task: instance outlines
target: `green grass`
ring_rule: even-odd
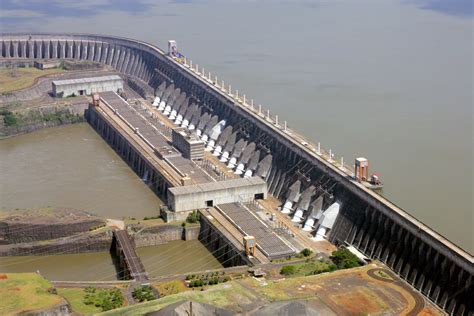
[[[7,274],[0,274],[0,315],[11,314],[17,314],[23,312],[29,312],[49,309],[54,307],[62,302],[62,298],[47,291],[52,288],[51,283],[35,273],[9,273]]]
[[[34,68],[17,68],[14,70],[7,68],[0,69],[0,94],[7,94],[13,91],[23,89],[32,86],[37,78],[47,75],[56,74],[64,72],[64,70],[57,68],[53,69],[41,70]]]
[[[240,312],[238,304],[242,305],[249,304],[256,299],[256,296],[236,282],[230,282],[220,285],[214,286],[205,291],[201,291],[197,290],[193,291],[188,291],[173,295],[171,295],[152,301],[132,306],[122,308],[106,312],[100,315],[142,315],[152,311],[156,311],[168,305],[179,301],[190,300],[197,302],[210,304],[217,307],[232,309],[237,312]]]
[[[71,306],[74,312],[82,314],[95,314],[101,312],[101,308],[93,305],[88,305],[84,304],[83,300],[84,300],[85,293],[83,288],[58,288],[57,290],[59,295],[63,296],[67,300]]]

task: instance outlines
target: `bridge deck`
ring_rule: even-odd
[[[118,230],[113,232],[118,243],[123,251],[125,261],[129,269],[130,274],[132,278],[139,282],[148,280],[148,276],[142,263],[140,259],[135,250],[135,247],[132,242],[128,233],[124,230]]]

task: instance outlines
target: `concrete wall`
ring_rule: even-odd
[[[175,212],[180,212],[200,209],[221,204],[239,202],[248,202],[253,200],[257,194],[261,194],[265,199],[267,196],[267,186],[266,182],[259,178],[235,179],[200,185],[193,185],[182,187],[177,187],[168,189],[168,206]],[[211,200],[212,206],[206,203]],[[216,190],[215,186],[222,186]],[[247,185],[241,185],[244,181]]]
[[[83,92],[82,95],[89,95],[95,92],[114,91],[123,90],[123,80],[116,79],[118,80],[112,80],[92,82],[79,83],[69,84],[61,84],[59,80],[59,84],[52,83],[52,88],[54,96],[59,97],[66,97],[74,95],[75,96],[81,95],[81,91]]]

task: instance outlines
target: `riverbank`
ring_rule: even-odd
[[[39,107],[29,108],[18,111],[14,110],[15,107],[10,104],[0,106],[0,139],[16,136],[45,128],[84,122],[86,121],[84,114],[88,105],[87,101],[82,103],[78,103],[62,105],[48,105]]]

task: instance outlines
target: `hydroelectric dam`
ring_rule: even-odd
[[[257,213],[271,205],[283,205],[276,215],[282,228],[295,234],[310,235],[313,241],[327,241],[338,246],[351,246],[369,258],[380,260],[426,297],[452,315],[472,315],[474,311],[474,257],[372,190],[380,185],[377,178],[371,180],[367,173],[368,161],[363,158],[356,159],[355,170],[338,160],[288,127],[286,123],[215,77],[178,52],[174,41],[170,41],[168,52],[146,42],[118,37],[83,34],[5,34],[0,35],[0,61],[70,59],[101,63],[114,68],[126,83],[143,98],[143,102],[129,100],[112,91],[95,94],[87,113],[88,121],[168,205],[162,209],[162,216],[169,221],[181,220],[194,210],[200,210],[206,226],[220,232],[237,253],[243,250],[242,237],[256,236],[257,248],[252,260],[263,262],[292,254],[310,242],[302,238],[295,245],[269,231]]]

